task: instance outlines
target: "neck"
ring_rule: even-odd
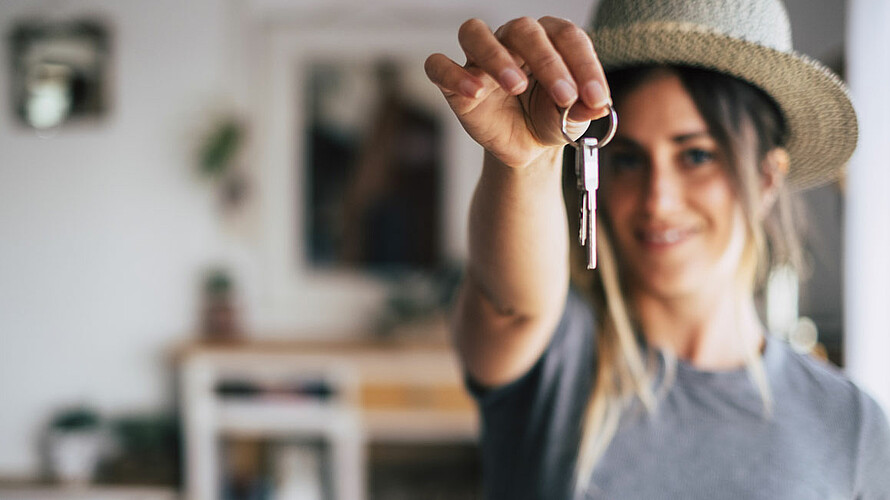
[[[681,359],[700,369],[717,370],[733,369],[744,366],[749,352],[760,352],[763,344],[763,328],[757,314],[752,294],[723,286],[723,290],[713,290],[688,296],[666,298],[644,293],[633,294],[632,299],[647,342],[654,347],[671,351]]]

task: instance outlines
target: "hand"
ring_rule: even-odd
[[[610,99],[606,80],[590,39],[584,31],[567,20],[551,17],[538,19],[522,18],[511,20],[493,33],[480,19],[470,19],[459,28],[458,39],[468,61],[462,66],[442,54],[433,54],[426,60],[425,69],[429,79],[439,87],[453,111],[471,137],[503,163],[514,168],[524,168],[547,150],[560,147],[565,144],[560,128],[560,108],[570,107],[568,132],[576,138],[586,130],[590,120],[605,116]]]

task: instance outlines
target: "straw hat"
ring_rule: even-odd
[[[607,71],[635,65],[658,63],[693,66],[714,70],[737,77],[758,87],[774,99],[784,116],[789,132],[787,147],[791,161],[787,180],[792,189],[799,190],[832,181],[841,174],[856,145],[858,134],[856,115],[845,86],[835,74],[818,62],[793,50],[787,12],[780,0],[602,0],[589,31],[600,60]]]

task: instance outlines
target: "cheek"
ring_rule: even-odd
[[[733,190],[725,176],[697,185],[692,191],[701,213],[706,215],[717,235],[724,244],[731,236],[739,208],[737,199]]]
[[[634,193],[628,190],[619,190],[611,189],[598,199],[599,206],[604,210],[605,216],[617,237],[621,238],[622,229],[628,229],[636,208],[638,202]]]
[[[598,205],[607,212],[610,220],[617,222],[622,220],[627,221],[632,215],[639,205],[641,193],[638,187],[639,182],[609,182],[605,185],[601,185],[598,191]]]
[[[721,175],[714,178],[709,181],[693,187],[693,192],[702,202],[714,207],[726,207],[734,204],[735,200],[735,195],[727,178]]]

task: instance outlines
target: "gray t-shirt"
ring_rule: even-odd
[[[774,400],[773,417],[765,418],[762,400],[746,369],[717,372],[701,371],[679,361],[675,382],[659,401],[657,413],[633,412],[623,418],[616,435],[595,470],[584,499],[796,499],[890,499],[890,426],[876,403],[829,365],[799,354],[777,339],[767,339],[763,359]],[[570,499],[583,411],[591,388],[594,369],[594,322],[590,307],[574,293],[570,293],[563,316],[548,348],[529,372],[510,384],[486,391],[468,378],[468,385],[478,402],[482,417],[481,449],[486,500]]]

